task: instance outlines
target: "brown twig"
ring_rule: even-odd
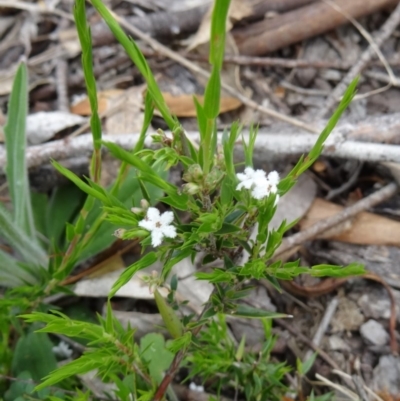
[[[177,352],[169,368],[162,381],[158,387],[152,401],[160,401],[162,400],[167,389],[176,374],[183,359],[186,354],[186,349],[182,349]],[[195,328],[192,332],[192,336],[196,336],[199,333],[203,326],[202,325]],[[205,312],[209,306],[209,301],[207,303],[198,319],[199,322]]]
[[[319,346],[328,327],[332,319],[332,318],[336,311],[339,301],[337,297],[334,297],[329,303],[326,308],[323,316],[320,322],[317,330],[314,335],[312,340],[315,345]],[[303,362],[307,361],[311,357],[312,353],[309,349],[306,353],[303,359]]]
[[[136,246],[139,242],[138,240],[134,240],[127,245],[123,248],[113,253],[108,257],[88,268],[72,276],[68,277],[59,284],[65,286],[73,284],[90,275],[101,269],[105,265],[110,262],[110,260],[117,256],[121,256]]]

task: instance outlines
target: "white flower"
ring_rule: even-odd
[[[237,176],[240,182],[235,189],[240,190],[244,188],[251,190],[251,194],[253,198],[260,200],[266,197],[272,193],[277,194],[277,186],[279,182],[279,174],[275,171],[270,172],[267,177],[265,171],[261,170],[255,170],[250,167],[246,167],[244,173],[238,173]],[[276,197],[276,204],[279,199],[279,196]]]
[[[193,382],[191,382],[189,386],[189,388],[191,391],[200,392],[200,393],[204,392],[204,387],[201,385],[197,385]]]
[[[72,356],[73,350],[69,348],[69,346],[66,342],[62,341],[56,346],[52,347],[52,350],[55,355],[61,358],[67,359],[68,358]]]
[[[138,223],[139,226],[151,232],[151,236],[153,248],[161,244],[163,237],[175,238],[177,234],[176,232],[176,228],[170,224],[173,220],[173,213],[170,211],[164,212],[161,216],[159,210],[153,207],[148,207],[146,218]]]
[[[244,175],[243,173],[239,173],[237,174],[237,178],[241,181],[238,185],[236,189],[241,190],[242,188],[251,189],[255,184],[256,183],[266,179],[266,173],[262,170],[255,170],[250,167],[246,167],[244,171]]]

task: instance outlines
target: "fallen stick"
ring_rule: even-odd
[[[320,322],[317,330],[314,335],[312,340],[315,345],[320,346],[322,340],[335,313],[339,303],[338,297],[333,297],[335,298],[331,299],[325,310],[324,314]],[[305,355],[303,359],[303,364],[310,359],[312,355],[312,351],[308,350]]]
[[[318,2],[283,14],[271,19],[266,19],[257,23],[249,25],[243,28],[235,29],[232,32],[238,47],[240,54],[252,56],[262,55],[271,52],[300,41],[329,31],[347,22],[347,18],[327,4],[323,2]],[[336,5],[353,18],[359,18],[373,13],[385,7],[398,4],[398,0],[335,0]]]
[[[389,162],[400,163],[400,146],[374,143],[358,142],[344,139],[340,134],[332,134],[323,151],[323,155],[370,162]],[[315,143],[316,136],[312,134],[286,134],[282,133],[274,134],[265,133],[261,131],[257,137],[254,157],[256,162],[277,161],[289,156],[298,156],[308,152]],[[93,149],[93,143],[91,134],[86,134],[73,138],[68,138],[28,147],[26,153],[27,166],[31,168],[47,164],[51,159],[60,160],[83,156],[90,156]],[[139,134],[123,134],[121,135],[103,135],[104,140],[116,143],[123,148],[129,150],[133,148],[139,138]],[[4,174],[4,170],[6,163],[6,157],[4,148],[0,148],[0,174]],[[199,133],[188,133],[189,138],[197,143],[199,139]],[[242,154],[242,147],[239,141],[236,146],[237,154]],[[149,147],[154,146],[149,138],[145,144]],[[244,133],[244,138],[248,141],[248,134]]]

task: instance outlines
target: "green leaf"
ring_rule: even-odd
[[[167,124],[172,131],[177,124],[176,121],[172,116],[169,110],[148,64],[141,51],[135,42],[127,36],[105,5],[99,0],[92,0],[92,4],[100,14],[116,38],[121,44],[131,59],[135,64],[147,83],[147,89],[151,96],[157,108],[160,112]]]
[[[339,277],[337,278],[365,274],[365,270],[364,266],[358,263],[353,263],[344,267],[342,266],[330,265],[324,264],[313,266],[310,271],[310,274],[315,277]]]
[[[147,361],[150,374],[157,382],[161,381],[163,372],[168,369],[174,357],[172,353],[166,349],[165,345],[165,341],[162,335],[157,333],[149,333],[141,339],[140,344],[141,359],[142,358]]]
[[[242,140],[245,157],[245,165],[251,167],[253,166],[253,156],[255,144],[258,132],[258,127],[254,128],[253,124],[250,128],[249,136],[249,140],[247,144],[244,139]]]
[[[323,151],[323,147],[326,140],[336,125],[341,116],[351,102],[355,95],[359,78],[357,76],[348,87],[340,103],[318,138],[315,144],[306,157],[302,156],[296,165],[287,176],[292,180],[291,185],[285,184],[286,188],[279,186],[282,195],[287,192],[294,183],[293,179],[295,179],[312,165]]]
[[[28,371],[33,379],[37,381],[41,379],[57,367],[57,363],[52,350],[53,345],[49,339],[47,334],[43,333],[31,332],[19,338],[14,352],[11,370],[13,375],[16,376],[25,371]]]
[[[39,243],[41,244],[44,249],[47,249],[49,244],[48,238],[50,238],[47,233],[46,228],[46,212],[48,209],[48,198],[47,194],[38,193],[33,191],[31,194],[31,199],[32,209],[35,225],[37,232],[41,234],[41,236],[38,236]]]
[[[4,206],[0,202],[0,221],[1,233],[2,235],[12,247],[22,255],[24,259],[34,265],[41,266],[47,266],[47,256],[43,249],[34,241],[18,226],[14,223],[11,216]]]
[[[79,257],[80,262],[88,258],[96,255],[100,252],[108,248],[115,240],[114,234],[116,227],[124,227],[125,223],[118,223],[114,221],[110,222],[112,217],[116,219],[122,216],[121,211],[109,212],[107,208],[102,208],[100,202],[96,201],[86,220],[86,226],[90,227],[88,233],[91,237],[90,241],[81,251]],[[133,205],[139,205],[142,198],[136,173],[134,169],[129,168],[128,172],[125,172],[125,177],[118,191],[115,195],[125,206],[125,208],[130,208]],[[142,183],[145,187],[151,205],[155,205],[163,194],[162,190],[156,186],[146,183]],[[160,178],[166,179],[168,172],[158,170],[157,173]],[[132,227],[132,221],[129,221],[127,228]],[[124,211],[133,216],[131,211],[128,209]],[[96,230],[98,220],[101,220],[101,223]],[[109,221],[103,221],[107,214]]]
[[[286,318],[291,316],[285,314],[268,311],[252,307],[245,305],[238,305],[236,310],[231,313],[232,316],[235,316],[249,318],[258,318],[256,319],[265,318],[271,318],[269,319],[278,318]]]
[[[27,284],[33,285],[38,283],[38,277],[33,276],[32,274],[21,266],[16,259],[11,256],[7,253],[0,249],[0,281],[2,286],[7,287],[14,287],[21,286]]]
[[[75,174],[67,169],[57,162],[53,160],[52,164],[57,170],[71,181],[80,189],[84,192],[103,202],[105,204],[109,204],[108,199],[104,192],[105,191],[100,191],[92,187],[86,183],[80,178]]]
[[[13,214],[15,223],[31,240],[36,242],[36,234],[31,204],[29,183],[25,156],[26,146],[26,120],[28,109],[28,94],[27,71],[25,63],[21,63],[16,73],[8,105],[8,113],[7,122],[4,128],[7,162],[5,170],[11,198],[14,210]]]
[[[51,313],[34,312],[29,314],[24,314],[19,316],[27,322],[43,322],[47,325],[36,331],[42,333],[56,333],[65,335],[71,337],[77,337],[93,341],[97,340],[103,337],[104,331],[100,325],[78,320],[73,320],[61,312],[55,311],[51,311]]]
[[[225,47],[226,25],[227,18],[230,4],[230,0],[217,0],[215,1],[211,21],[211,34],[210,45],[209,62],[220,70],[222,67],[224,55]]]
[[[36,392],[37,391],[53,385],[69,377],[86,373],[92,371],[96,369],[102,369],[108,364],[113,361],[113,356],[105,355],[101,355],[101,351],[98,351],[98,356],[93,352],[89,354],[81,356],[81,357],[67,364],[62,366],[56,370],[52,371],[49,375],[46,376],[44,381],[40,384],[35,387]]]
[[[51,241],[59,247],[63,244],[66,222],[72,222],[73,218],[83,204],[85,196],[85,193],[81,191],[78,187],[72,184],[56,187],[52,192],[45,216],[46,216],[46,232]]]
[[[93,138],[94,148],[99,150],[101,147],[101,138],[102,134],[101,123],[98,113],[97,91],[96,86],[96,82],[93,68],[92,47],[92,42],[91,33],[86,20],[85,0],[76,0],[74,8],[74,17],[76,24],[78,35],[82,50],[82,57],[81,57],[84,76],[86,85],[92,114],[90,121],[91,129]]]
[[[241,229],[241,228],[235,225],[228,223],[223,223],[221,228],[217,231],[214,233],[217,235],[221,235],[234,233],[242,230]]]
[[[193,95],[193,100],[196,108],[197,122],[199,127],[200,137],[201,143],[204,139],[206,131],[207,119],[207,118],[204,112],[203,106],[200,103],[198,99],[194,96]],[[199,159],[201,162],[202,160],[201,153]],[[200,150],[201,152],[201,148],[200,146]]]
[[[166,280],[170,272],[173,267],[174,266],[182,260],[190,256],[193,252],[192,248],[187,248],[187,249],[175,251],[170,259],[166,261],[164,265],[162,270],[161,275],[162,280]]]
[[[170,287],[172,291],[176,291],[178,287],[178,279],[176,274],[174,274],[171,278],[170,283]]]
[[[242,360],[245,348],[246,341],[246,337],[245,334],[243,335],[237,350],[235,356],[236,361],[240,361],[239,362]]]
[[[319,354],[316,352],[312,354],[310,358],[303,363],[298,357],[297,362],[297,370],[299,374],[304,376],[305,375],[307,374],[314,364],[317,356]]]
[[[205,116],[209,119],[214,119],[218,116],[219,112],[220,104],[220,94],[221,88],[220,75],[220,71],[217,66],[214,66],[209,80],[205,91],[204,100],[204,112]]]
[[[176,313],[156,288],[154,293],[154,297],[159,311],[162,318],[167,329],[173,338],[180,338],[183,334],[183,326],[181,321],[176,314]]]
[[[114,284],[112,288],[108,297],[109,298],[113,297],[119,289],[127,283],[133,277],[135,273],[151,265],[157,261],[157,256],[155,252],[150,252],[139,260],[127,268],[125,270]]]
[[[169,194],[170,193],[177,193],[176,187],[158,176],[156,172],[146,163],[138,157],[126,151],[117,145],[113,143],[109,142],[104,142],[104,144],[115,157],[122,160],[138,169],[142,174],[141,178],[153,184],[162,189]]]

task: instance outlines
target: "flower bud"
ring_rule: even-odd
[[[215,167],[214,167],[205,179],[205,187],[209,190],[213,190],[217,186],[219,182],[221,182],[224,176],[224,174],[219,168]]]
[[[191,165],[190,165],[187,171],[183,175],[183,180],[187,182],[196,182],[196,183],[200,182],[203,178],[203,172],[201,166],[198,164],[193,164]]]
[[[140,202],[141,208],[145,210],[146,211],[150,206],[149,202],[145,199],[142,199]]]
[[[183,186],[183,193],[190,195],[194,195],[200,192],[200,187],[196,184],[190,182],[184,185]]]
[[[137,214],[142,214],[144,211],[144,209],[136,207],[133,207],[130,209],[132,213]]]
[[[126,231],[126,229],[120,228],[121,229],[117,229],[114,233],[114,236],[120,239],[122,239],[124,234]]]

